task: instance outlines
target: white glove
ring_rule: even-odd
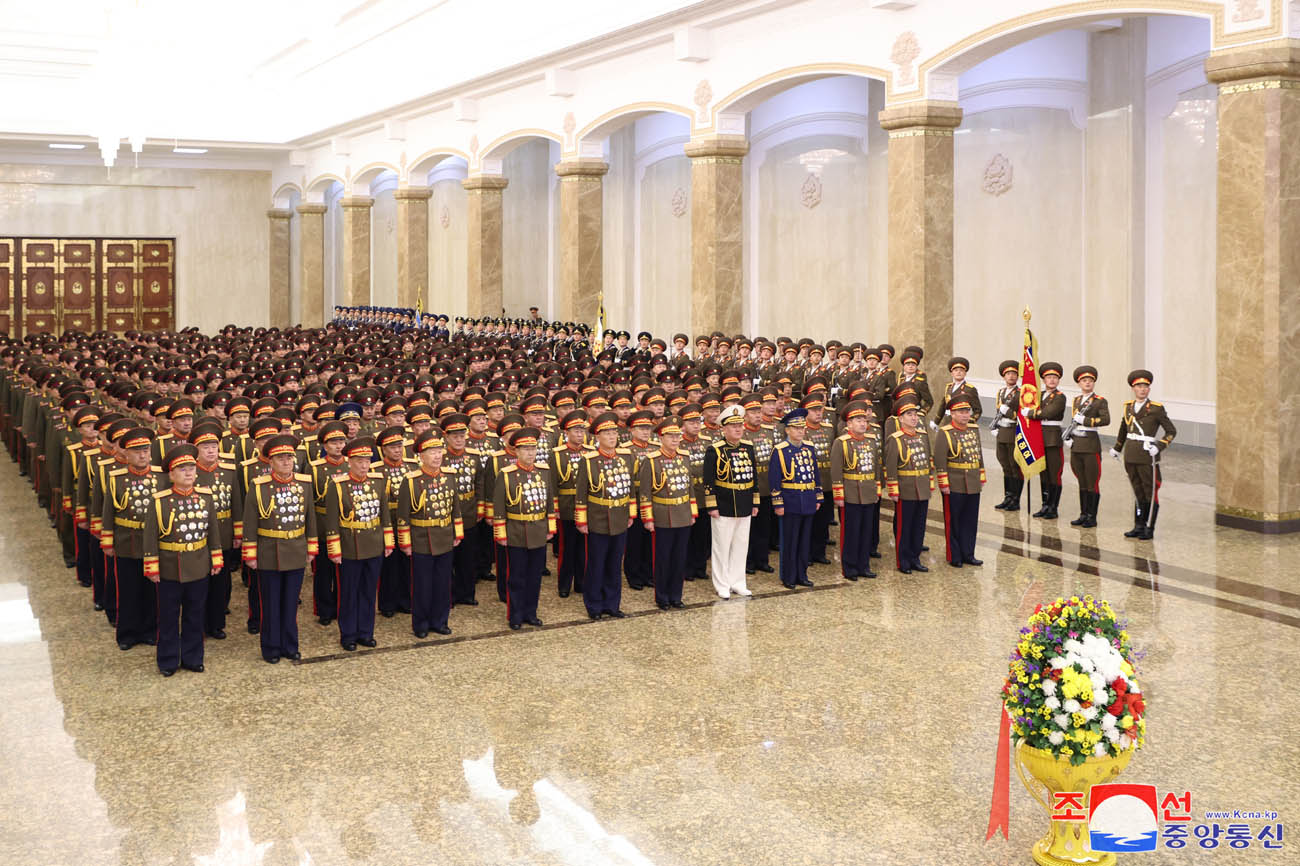
[[[1112,447],[1109,452],[1110,456],[1117,460],[1120,459],[1120,452],[1116,450],[1116,449]]]
[[[1026,419],[1030,419],[1030,411],[1028,407],[1024,407],[1020,409],[1020,415]]]
[[[931,431],[938,431],[938,423],[932,420],[928,423]]]
[[[1068,447],[1072,447],[1072,437],[1064,436],[1062,439],[1063,446]]]
[[[1158,446],[1154,443],[1146,443],[1145,448],[1148,454],[1154,457],[1159,454],[1159,450]]]
[[[1073,417],[1073,423],[1081,425],[1085,423],[1085,415],[1081,412],[1077,412]]]
[[[998,408],[998,415],[1005,415],[1009,413],[1009,408],[1007,404],[1000,404]]]

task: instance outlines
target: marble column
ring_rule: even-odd
[[[368,196],[351,196],[340,199],[343,216],[342,295],[341,304],[348,306],[370,305],[371,291],[370,281],[371,259],[371,216],[374,200]]]
[[[470,317],[499,316],[503,313],[502,192],[509,182],[503,176],[477,174],[469,177],[461,182],[467,193],[467,222],[468,244],[467,267],[467,306]]]
[[[268,289],[270,326],[284,328],[290,326],[290,221],[294,212],[290,209],[272,208],[267,211],[269,226],[269,280]]]
[[[553,317],[561,320],[595,324],[603,288],[603,177],[609,170],[608,163],[594,159],[575,159],[559,162],[555,168],[560,184],[560,292],[558,308]]]
[[[889,340],[901,350],[904,345],[921,345],[932,365],[943,365],[953,352],[953,186],[954,152],[953,131],[960,123],[963,111],[954,103],[930,101],[887,107],[878,114],[880,124],[889,132],[888,167],[888,302]]]
[[[685,147],[685,154],[691,158],[691,284],[692,291],[691,334],[701,334],[718,330],[730,335],[741,332],[743,317],[743,158],[748,151],[748,144],[743,136],[717,135],[690,141]]]
[[[1300,355],[1300,40],[1287,40],[1261,46],[1213,52],[1206,62],[1207,78],[1219,85],[1218,134],[1216,282],[1216,523],[1270,533],[1300,531]]]
[[[415,308],[417,296],[427,299],[429,282],[428,235],[428,203],[433,191],[427,187],[406,187],[397,189],[394,193],[397,209],[397,303],[399,307]]]
[[[324,299],[324,220],[328,206],[318,203],[304,203],[295,208],[300,216],[300,302],[299,306],[301,323],[304,327],[322,327],[325,322]]]

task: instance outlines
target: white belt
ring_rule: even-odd
[[[1042,426],[1049,427],[1062,427],[1062,421],[1058,420],[1045,420],[1040,422]]]
[[[1155,443],[1158,441],[1156,437],[1136,434],[1130,434],[1125,438],[1140,442],[1149,443]]]
[[[1011,419],[1002,418],[997,421],[997,425],[1000,427],[1010,427],[1014,426],[1016,422]]]
[[[1079,433],[1089,433],[1101,431],[1104,428],[1096,427],[1092,427],[1077,425],[1072,429],[1071,434],[1075,435]]]

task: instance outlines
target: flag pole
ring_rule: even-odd
[[[1025,483],[1025,494],[1026,512],[1032,517],[1033,512],[1032,505],[1032,485],[1029,478],[1025,477],[1022,469],[1022,477]],[[1024,321],[1026,330],[1028,330],[1032,315],[1030,308],[1027,304],[1022,313],[1022,317]],[[1034,355],[1034,366],[1037,367],[1037,354],[1035,350]],[[1027,526],[1032,527],[1032,518]],[[1021,412],[1021,407],[1017,407],[1017,413]],[[1028,531],[1026,535],[1026,540],[1028,540]]]

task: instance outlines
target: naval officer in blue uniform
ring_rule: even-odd
[[[787,439],[776,445],[770,459],[768,476],[771,489],[773,512],[779,518],[781,537],[780,560],[780,579],[785,587],[792,589],[798,586],[814,586],[806,575],[810,557],[812,521],[823,499],[816,452],[813,446],[805,442],[808,411],[800,407],[787,413],[782,420]]]

